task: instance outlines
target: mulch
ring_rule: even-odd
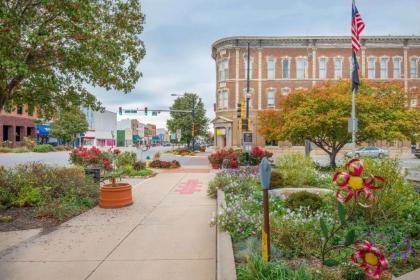
[[[5,217],[11,217],[10,221],[0,221],[0,232],[22,230],[40,228],[49,228],[54,227],[60,224],[56,219],[50,218],[44,218],[46,217],[40,218],[36,217],[35,209],[30,207],[26,207],[20,208],[12,207],[7,209],[0,209],[0,216]]]

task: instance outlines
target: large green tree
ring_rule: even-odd
[[[275,114],[265,111],[259,113],[259,121],[261,125],[259,131],[270,140],[286,140],[294,142],[302,142],[308,139],[329,155],[331,166],[336,167],[336,155],[347,143],[351,142],[351,135],[348,131],[348,120],[351,110],[351,85],[347,80],[335,83],[327,83],[307,91],[302,91],[291,94],[281,102],[282,111]],[[359,143],[367,141],[380,140],[396,140],[411,139],[415,134],[420,132],[420,111],[408,108],[406,104],[406,98],[400,85],[395,83],[369,83],[363,82],[357,94],[357,112],[358,124],[357,139]],[[268,121],[267,118],[276,118],[276,121]]]
[[[182,96],[177,98],[174,103],[170,108],[170,118],[167,122],[167,127],[169,131],[176,132],[177,129],[181,129],[181,142],[186,143],[189,147],[192,142],[193,136],[192,129],[195,128],[195,136],[205,136],[207,131],[209,121],[206,115],[206,110],[204,109],[204,105],[201,99],[197,94],[191,93],[186,93]],[[195,113],[194,119],[191,112],[176,112],[171,110],[183,110],[185,111],[192,110],[194,103]]]
[[[49,134],[53,137],[62,139],[66,143],[72,143],[76,137],[78,133],[86,132],[88,129],[88,125],[85,114],[77,107],[70,110],[61,111],[58,118],[51,124]]]
[[[6,105],[14,106],[26,103],[41,110],[42,116],[51,117],[56,113],[57,108],[67,109],[73,106],[85,105],[96,109],[100,108],[100,104],[88,90],[87,85],[118,90],[127,93],[133,89],[141,74],[137,69],[138,64],[145,54],[144,46],[138,35],[143,31],[144,16],[141,12],[139,0],[73,0],[69,1],[57,0],[1,0],[0,5],[0,110]]]

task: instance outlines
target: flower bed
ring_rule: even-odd
[[[175,160],[171,161],[158,160],[154,160],[150,163],[150,167],[152,168],[167,169],[171,169],[178,168],[181,166],[179,162]]]
[[[211,165],[213,169],[230,168],[236,168],[239,166],[243,166],[247,165],[254,166],[258,165],[264,157],[271,158],[273,154],[270,152],[266,151],[260,147],[256,146],[251,151],[248,155],[240,150],[227,149],[223,149],[213,152],[208,158]]]
[[[184,156],[194,156],[196,153],[194,151],[186,149],[178,149],[174,150],[166,151],[166,153],[175,155]]]
[[[292,275],[290,279],[379,279],[391,279],[392,275],[398,276],[420,267],[419,251],[420,247],[419,234],[420,204],[419,196],[402,175],[398,162],[392,159],[378,160],[365,159],[363,173],[352,167],[353,162],[347,169],[350,175],[337,175],[334,185],[330,175],[330,184],[324,187],[340,192],[336,195],[334,191],[316,196],[305,194],[286,201],[270,196],[271,240],[271,253],[272,261],[265,265],[257,256],[261,254],[260,240],[262,219],[262,194],[255,169],[222,170],[209,185],[209,195],[214,196],[214,188],[224,190],[226,205],[221,213],[217,214],[211,222],[230,234],[233,242],[238,275],[238,279],[278,279],[274,271],[281,273],[302,273],[298,278]],[[315,173],[314,178],[321,181],[325,179]],[[295,168],[302,168],[298,163]]]

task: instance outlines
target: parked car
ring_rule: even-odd
[[[353,152],[353,151],[346,153],[345,156],[349,158],[354,157],[373,157],[382,158],[386,156],[389,156],[389,151],[378,147],[369,146],[367,147],[361,148]]]

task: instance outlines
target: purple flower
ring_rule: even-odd
[[[406,250],[407,255],[411,254],[412,252],[413,254],[413,249],[411,246],[407,248],[409,249]]]
[[[392,243],[391,247],[392,245],[392,248],[397,248],[397,244],[396,243]]]
[[[370,230],[369,232],[370,236],[372,236],[373,238],[374,234],[373,230]]]
[[[385,236],[381,233],[378,234],[378,239],[382,240],[384,237]]]
[[[409,244],[410,240],[405,238],[403,241],[405,244]]]
[[[397,256],[397,254],[395,253],[393,253],[391,254],[391,258],[394,262],[396,260]]]
[[[406,252],[402,252],[401,255],[400,255],[403,260],[407,260],[408,258],[407,253]]]

